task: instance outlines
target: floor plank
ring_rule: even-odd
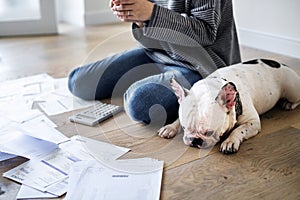
[[[292,127],[299,129],[300,129],[300,122],[297,123],[292,125]]]
[[[281,131],[246,141],[241,147],[239,153],[232,155],[225,155],[218,153],[185,165],[167,171],[164,175],[162,194],[162,199],[175,199],[179,196],[183,199],[278,199],[299,199],[300,197],[300,139],[300,130],[293,128],[288,128]]]
[[[290,111],[286,111],[279,108],[280,107],[276,107],[264,114],[259,118],[261,118],[261,122],[262,128],[261,132],[258,136],[275,132],[279,130],[284,129],[290,126],[299,122],[300,122],[300,107],[298,107],[294,110]]]
[[[43,73],[47,73],[55,78],[66,77],[74,67],[100,59],[112,53],[114,53],[136,46],[130,35],[130,24],[126,23],[122,24],[99,26],[92,26],[85,28],[64,24],[59,24],[59,35],[43,36],[9,37],[0,38],[0,82],[3,81]]]

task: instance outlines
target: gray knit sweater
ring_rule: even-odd
[[[146,51],[149,56],[156,62],[168,65],[177,65],[186,67],[199,72],[204,78],[218,68],[237,63],[241,61],[237,34],[234,20],[231,0],[151,0],[155,4],[153,12],[150,20],[144,23],[144,28],[139,28],[133,23],[133,35],[138,42]]]

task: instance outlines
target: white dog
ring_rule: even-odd
[[[195,83],[190,90],[185,89],[174,79],[171,80],[171,85],[177,97],[180,105],[179,110],[179,118],[173,123],[163,127],[158,131],[158,135],[162,137],[169,138],[174,137],[180,130],[180,125],[184,132],[183,140],[186,145],[202,148],[213,147],[224,135],[228,136],[226,140],[221,143],[220,151],[227,154],[237,152],[242,141],[256,135],[261,129],[260,119],[259,115],[264,113],[272,108],[282,98],[282,108],[286,110],[291,110],[297,107],[300,103],[300,77],[290,68],[275,61],[264,59],[259,59],[246,62],[219,69],[207,77]]]

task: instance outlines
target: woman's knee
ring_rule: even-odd
[[[76,83],[74,82],[76,82],[76,78],[78,74],[78,68],[74,69],[73,69],[69,75],[68,78],[68,88],[71,93],[74,94],[74,89],[75,91],[74,87]]]
[[[95,99],[95,95],[96,89],[97,84],[95,83],[90,84],[91,80],[90,78],[86,76],[81,67],[79,67],[75,69],[69,74],[68,81],[68,86],[69,90],[74,96],[87,100],[93,100]]]
[[[124,95],[124,107],[128,115],[132,120],[148,124],[153,123],[161,123],[160,125],[167,123],[173,122],[177,118],[178,114],[177,115],[178,107],[177,98],[173,92],[168,88],[162,85],[154,83],[148,83],[148,84],[136,87],[139,84],[134,84],[130,87],[128,89]]]

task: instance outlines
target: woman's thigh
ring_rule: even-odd
[[[172,122],[178,117],[178,100],[176,96],[170,86],[170,78],[176,78],[185,88],[190,88],[194,83],[202,78],[198,73],[189,69],[182,67],[172,66],[162,67],[162,72],[156,75],[148,77],[136,82],[129,87],[124,96],[124,106],[127,113],[133,120],[146,123],[146,124],[153,123],[157,123],[161,125]]]
[[[160,71],[150,58],[145,54],[144,50],[138,48],[113,55],[102,60],[92,63],[84,65],[75,69],[70,73],[68,85],[71,92],[76,96],[84,99],[91,100],[97,99],[98,100],[106,98],[111,98],[113,94],[121,96],[129,86],[132,83],[147,76],[159,73]],[[145,71],[137,70],[137,68],[143,68]]]

